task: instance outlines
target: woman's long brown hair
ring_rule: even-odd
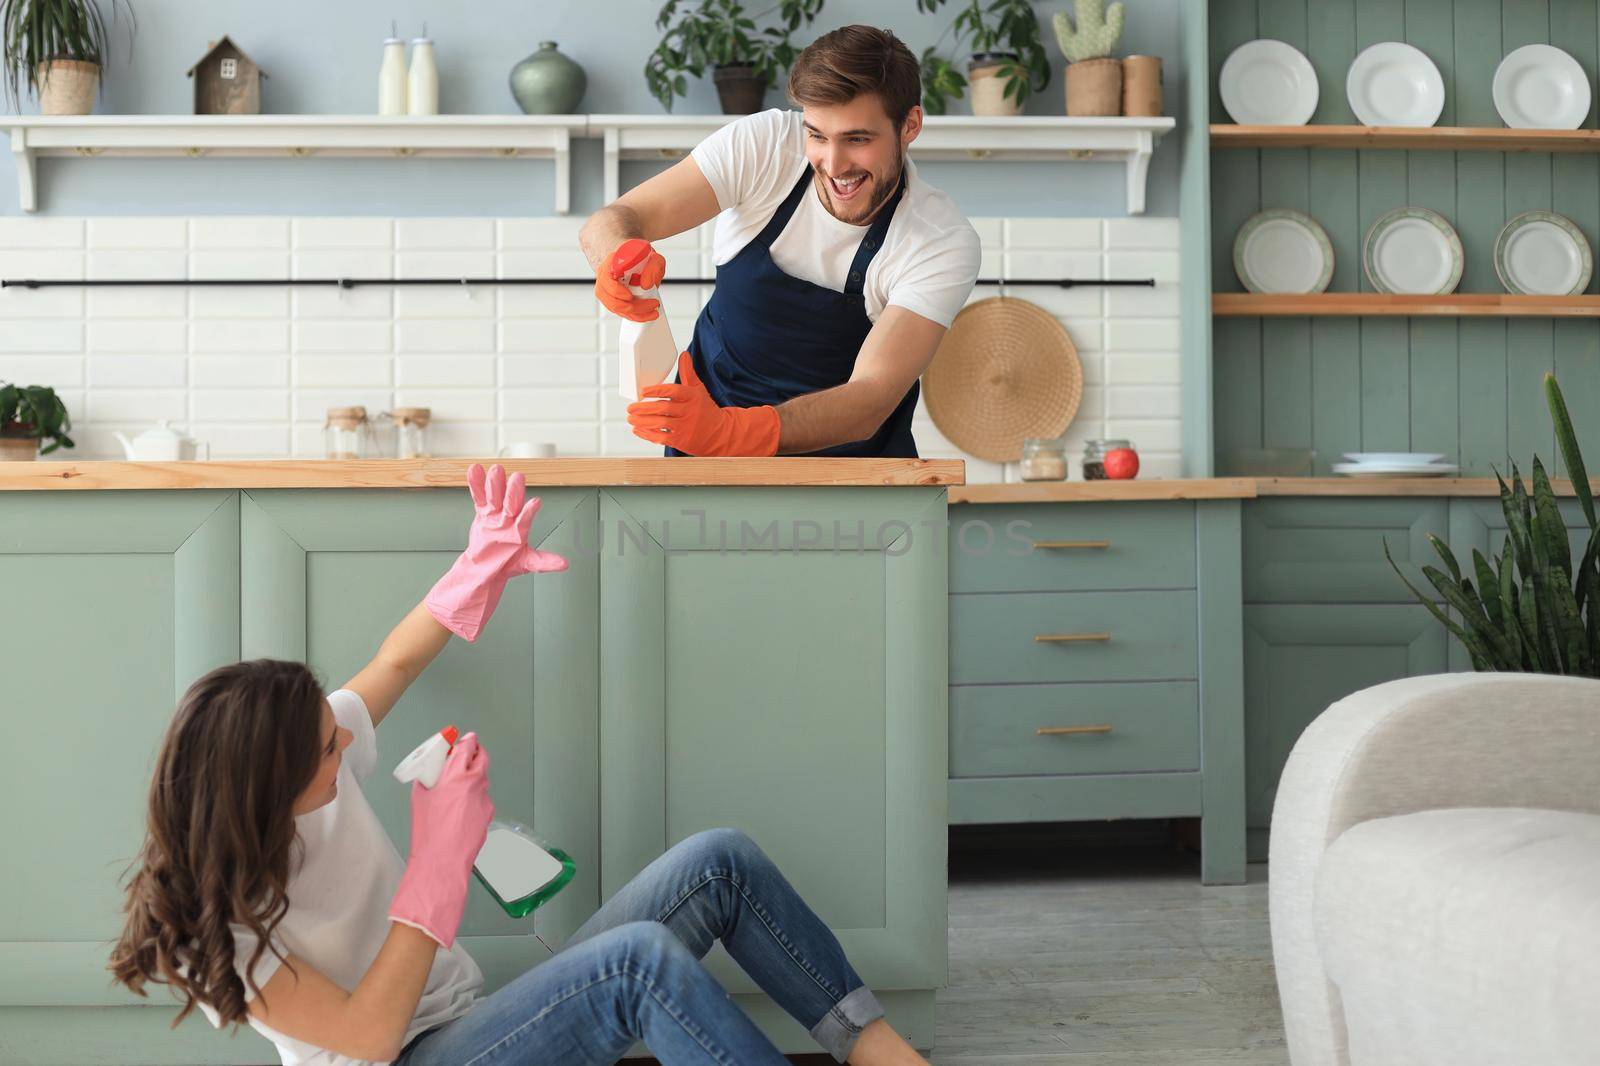
[[[244,925],[259,939],[248,968],[251,973],[290,906],[286,893],[295,841],[294,802],[315,777],[321,756],[322,687],[304,663],[262,659],[217,668],[195,682],[185,693],[162,742],[149,795],[147,837],[126,879],[125,925],[109,961],[115,980],[143,997],[146,983],[170,984],[184,1003],[172,1026],[176,1027],[200,1002],[213,1007],[226,1025],[248,1021],[245,988],[236,969],[231,921]]]

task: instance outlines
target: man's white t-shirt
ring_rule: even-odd
[[[906,159],[906,187],[880,248],[868,267],[863,289],[866,313],[875,322],[887,304],[895,304],[947,327],[967,301],[980,270],[980,237],[949,196],[920,179],[913,161]],[[771,109],[730,122],[698,144],[690,153],[714,190],[721,211],[715,226],[714,261],[719,266],[733,259],[767,224],[804,172],[810,171],[801,112]],[[786,273],[842,293],[852,261],[868,228],[840,221],[825,208],[815,188],[808,188],[784,232],[773,241],[770,257]]]
[[[337,775],[337,796],[329,804],[295,819],[297,833],[303,844],[303,861],[292,869],[286,891],[289,909],[272,935],[279,952],[301,958],[346,991],[354,991],[390,933],[388,910],[403,871],[403,862],[359,786],[377,764],[376,733],[362,698],[351,690],[337,690],[327,696],[337,723],[354,734]],[[484,986],[481,971],[459,942],[437,952],[418,1005],[401,1046],[423,1031],[466,1013]],[[361,1062],[281,1034],[251,1016],[250,1025],[276,1044],[284,1066],[357,1066]],[[235,966],[245,984],[246,1000],[255,998],[245,975],[258,940],[244,925],[234,923]],[[254,968],[255,982],[263,988],[283,963],[269,948]],[[209,1005],[200,1006],[215,1026],[221,1019]]]

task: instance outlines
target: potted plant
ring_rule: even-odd
[[[72,427],[70,417],[65,406],[52,388],[45,386],[22,386],[6,383],[0,385],[0,461],[26,461],[54,451],[63,446],[70,448],[76,446],[66,432]]]
[[[38,96],[42,115],[80,115],[90,113],[109,55],[109,37],[96,0],[0,0],[0,9],[8,98],[14,109],[18,104],[20,86],[25,80],[28,90]],[[126,0],[110,0],[114,19],[118,4],[128,9],[130,44],[135,27],[133,13]]]
[[[724,114],[751,114],[761,109],[767,89],[776,84],[778,74],[792,64],[797,52],[788,37],[803,24],[809,24],[822,9],[823,0],[784,0],[755,15],[749,15],[739,0],[666,0],[655,23],[664,36],[646,61],[645,76],[650,91],[670,112],[674,96],[687,95],[687,74],[699,78],[710,65]],[[757,21],[775,13],[779,24],[760,29]]]
[[[1121,113],[1122,91],[1122,63],[1109,57],[1119,40],[1124,22],[1124,5],[1118,1],[1106,8],[1103,0],[1076,0],[1077,26],[1073,26],[1065,12],[1057,12],[1052,19],[1059,46],[1068,63],[1065,74],[1066,113],[1070,116],[1115,116]]]
[[[922,53],[923,107],[930,114],[945,114],[949,99],[960,98],[970,81],[973,115],[1008,116],[1020,114],[1027,96],[1046,87],[1051,77],[1048,60],[1041,42],[1038,21],[1028,0],[966,0],[943,35]],[[971,50],[965,79],[940,51],[945,38],[954,32],[957,46],[964,40]],[[919,12],[934,13],[945,0],[916,0]]]
[[[1600,528],[1587,474],[1564,399],[1554,375],[1545,374],[1545,389],[1558,443],[1590,532],[1584,552],[1575,560],[1550,481],[1537,455],[1532,462],[1532,493],[1526,489],[1514,464],[1510,486],[1496,473],[1508,533],[1501,555],[1493,560],[1474,548],[1471,575],[1465,575],[1452,550],[1435,535],[1427,538],[1449,572],[1425,565],[1421,569],[1455,617],[1419,592],[1396,567],[1385,542],[1385,555],[1412,594],[1468,649],[1475,670],[1548,673],[1600,677]]]

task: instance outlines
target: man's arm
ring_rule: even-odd
[[[892,413],[909,388],[930,365],[947,328],[899,305],[888,305],[872,327],[858,354],[850,380],[833,388],[799,396],[776,406],[781,420],[779,454],[804,453],[871,437]]]
[[[342,687],[355,691],[363,699],[375,728],[379,724],[411,684],[449,642],[452,633],[436,620],[423,603],[419,603],[395,628],[384,641],[369,664]]]
[[[670,168],[628,191],[590,217],[580,232],[580,245],[593,270],[597,271],[616,248],[626,240],[639,237],[652,242],[695,228],[717,215],[720,209],[713,189],[692,156],[687,156]]]

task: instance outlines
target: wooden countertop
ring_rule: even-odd
[[[360,460],[356,461],[291,460],[172,462],[89,461],[69,462],[0,462],[0,490],[108,490],[296,488],[431,488],[466,486],[465,473],[472,462],[501,463],[510,471],[522,471],[532,486],[957,486],[964,483],[964,462],[956,460],[825,458],[740,458],[624,458]]]
[[[363,460],[359,461],[279,460],[157,463],[120,461],[0,462],[0,491],[298,488],[432,488],[465,486],[465,471],[472,462],[500,462],[509,470],[522,470],[531,485],[550,486],[949,486],[950,503],[1092,502],[1097,501],[1243,499],[1270,496],[1343,496],[1498,497],[1494,478],[1353,479],[1349,478],[1196,478],[965,484],[962,460],[810,458],[649,458]],[[1570,480],[1552,479],[1557,495],[1572,496]],[[1600,496],[1600,480],[1590,482]]]
[[[1270,496],[1375,497],[1499,497],[1498,483],[1492,478],[1443,478],[1365,479],[1328,477],[1320,478],[1232,478],[1077,481],[963,485],[950,488],[950,503],[1008,503],[1155,500],[1242,499]],[[1552,487],[1558,496],[1572,496],[1572,481],[1552,478]],[[1600,496],[1600,480],[1590,479],[1593,491]]]

